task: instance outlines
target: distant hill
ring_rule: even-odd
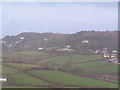
[[[116,31],[100,31],[102,32],[98,31],[96,32],[94,31],[84,31],[80,32],[75,33],[77,34],[70,35],[68,40],[67,43],[71,45],[73,45],[71,46],[77,49],[93,49],[93,50],[97,49],[108,48],[109,51],[110,49],[110,51],[114,49],[117,49],[118,45],[118,32]],[[83,40],[87,40],[90,42],[86,44],[80,42],[85,41]]]
[[[15,36],[7,36],[4,38],[3,38],[1,42],[3,43],[3,51],[20,51],[29,49],[32,50],[36,50],[40,47],[45,48],[57,49],[58,48],[63,48],[67,45],[68,45],[72,46],[70,47],[77,50],[87,50],[91,49],[93,50],[100,49],[100,50],[104,48],[108,48],[110,51],[114,49],[117,49],[118,42],[117,31],[82,31],[74,34],[68,34],[52,33],[42,33],[26,32],[19,34]]]

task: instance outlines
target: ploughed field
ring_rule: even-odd
[[[50,54],[46,52],[30,51],[23,51],[21,52],[14,53],[18,55],[18,54],[22,55],[23,54],[27,56],[31,56],[36,58],[38,56],[43,56],[43,58],[38,59],[33,63],[26,63],[20,62],[22,63],[13,62],[5,59],[5,61],[9,61],[7,62],[3,62],[2,69],[3,70],[2,73],[3,77],[7,77],[8,81],[7,82],[3,82],[3,88],[47,88],[71,88],[113,88],[117,88],[118,86],[117,82],[118,84],[117,78],[115,78],[117,75],[118,70],[118,66],[119,65],[108,62],[108,60],[103,58],[102,55],[98,54],[94,55],[82,55],[76,54],[54,55],[50,55]]]

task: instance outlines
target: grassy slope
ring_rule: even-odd
[[[54,57],[46,59],[44,59],[38,62],[39,63],[43,63],[51,61],[56,63],[59,64],[64,64],[65,63],[70,59],[66,56],[57,56],[59,57]]]
[[[48,54],[44,52],[34,51],[22,51],[20,52],[15,53],[17,54],[21,54],[32,55],[46,55]]]
[[[118,66],[116,65],[110,65],[112,66],[108,66],[97,68],[92,69],[90,68],[89,70],[101,71],[113,73],[118,73]]]
[[[3,63],[6,65],[15,66],[13,67],[22,68],[27,68],[34,67],[38,67],[36,65],[28,64],[16,63]]]
[[[17,74],[16,74],[12,76],[13,80],[14,83],[19,84],[25,84],[38,85],[48,85],[50,84],[46,82],[35,78],[24,73],[19,73]]]
[[[72,62],[77,63],[87,61],[95,60],[102,59],[102,56],[100,55],[73,55],[73,59],[74,61]]]
[[[27,86],[29,87],[25,86],[10,86],[6,85],[8,86],[2,86],[2,88],[35,88],[37,87],[33,87]]]
[[[9,74],[14,73],[19,71],[15,68],[11,68],[3,65],[2,68],[2,73],[5,74]]]
[[[79,64],[73,64],[72,67],[75,68],[92,68],[104,65],[109,65],[108,61],[96,61],[87,63]]]
[[[54,71],[49,71],[42,70],[38,71],[34,71],[30,72],[33,73],[39,76],[39,75],[47,79],[57,82],[64,84],[72,84],[76,85],[91,86],[106,87],[114,88],[117,87],[117,84],[115,84],[108,82],[100,80],[98,80],[87,78],[81,77],[74,75],[62,72]]]

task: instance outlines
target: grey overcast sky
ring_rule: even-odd
[[[93,2],[87,3],[89,2],[81,3],[83,2],[75,3],[70,2],[66,3],[59,3],[49,2],[43,3],[39,2],[39,3],[30,2],[12,3],[8,2],[10,3],[3,3],[2,6],[3,6],[2,9],[3,10],[2,15],[3,37],[7,35],[14,35],[18,34],[22,32],[38,32],[42,33],[45,32],[64,33],[75,33],[82,30],[100,30],[98,31],[107,30],[117,30],[118,28],[118,9],[117,2],[107,2],[99,3],[101,2],[95,3],[97,2]]]

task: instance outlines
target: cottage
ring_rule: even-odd
[[[89,43],[89,40],[84,40],[80,43],[87,43],[85,44]]]
[[[111,58],[117,58],[118,54],[117,56],[118,52],[115,50],[113,50],[111,54]]]
[[[0,82],[6,82],[7,80],[7,78],[0,78]]]
[[[64,49],[58,49],[58,51],[76,51],[72,49],[62,48]]]
[[[102,48],[104,49],[100,52],[104,54],[107,53],[107,48]]]
[[[72,46],[68,45],[67,44],[66,48],[70,48]]]
[[[96,54],[100,52],[100,50],[95,50],[94,54],[95,53]]]
[[[110,54],[108,53],[104,53],[103,56],[105,58],[109,58],[110,56]]]
[[[21,37],[19,38],[23,40],[24,38],[25,37]]]
[[[112,53],[111,56],[111,58],[116,58],[117,56],[117,54]]]
[[[45,38],[44,37],[44,41],[47,41],[49,39]]]
[[[10,44],[8,46],[9,48],[13,46],[14,45]]]
[[[19,43],[19,41],[16,41],[16,43]]]
[[[43,50],[42,46],[41,48],[38,48],[39,51]]]
[[[58,49],[58,51],[76,51],[74,50],[69,48],[72,46],[68,45],[67,44],[66,48]]]

